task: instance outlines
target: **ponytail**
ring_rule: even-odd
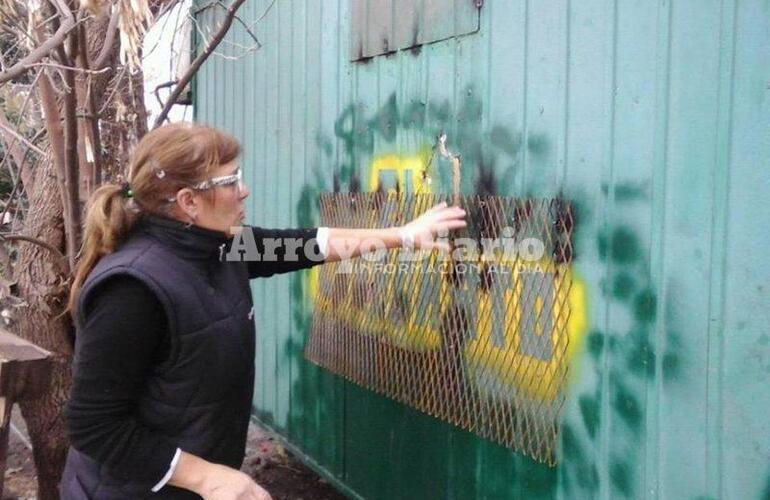
[[[68,310],[74,318],[76,311],[76,305],[83,282],[102,257],[114,252],[136,222],[138,215],[131,199],[126,197],[124,188],[115,184],[107,184],[96,190],[92,196],[87,209],[82,249],[80,258],[77,264],[68,304]]]

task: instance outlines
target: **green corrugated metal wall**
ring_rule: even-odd
[[[239,22],[219,52],[238,59],[212,58],[197,76],[195,94],[196,118],[231,131],[243,141],[252,223],[273,227],[306,226],[318,222],[317,194],[359,182],[368,191],[371,161],[384,154],[415,155],[432,145],[439,130],[447,130],[450,146],[463,154],[463,193],[493,191],[502,195],[564,196],[577,206],[575,270],[585,291],[586,326],[571,364],[558,467],[550,468],[345,382],[303,360],[302,353],[312,309],[310,272],[261,280],[253,284],[259,320],[255,414],[353,492],[365,498],[594,498],[737,499],[770,498],[770,310],[768,249],[770,233],[770,3],[764,0],[565,0],[541,2],[518,0],[484,1],[479,32],[359,63],[350,63],[351,0],[277,0],[249,0],[238,13],[263,44],[257,52],[240,49],[253,43]],[[439,162],[433,188],[449,191],[449,167]],[[204,31],[223,11],[214,6],[195,15]]]

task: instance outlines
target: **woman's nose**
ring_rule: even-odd
[[[239,181],[239,185],[238,183],[240,197],[239,199],[244,199],[249,196],[249,191],[247,186],[246,185],[243,181]]]

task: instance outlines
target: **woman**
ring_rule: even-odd
[[[437,232],[466,226],[462,209],[438,205],[404,227],[374,230],[333,228],[270,230],[246,226],[239,230],[251,232],[260,255],[242,262],[228,258],[228,250],[244,216],[244,200],[248,195],[236,162],[241,148],[233,137],[202,125],[174,124],[151,131],[139,142],[131,162],[129,184],[103,186],[94,193],[88,208],[82,253],[72,288],[69,306],[76,325],[73,390],[65,412],[71,442],[61,486],[63,499],[131,499],[144,498],[267,499],[269,494],[238,469],[243,459],[253,391],[255,339],[250,279],[307,268],[320,263],[358,256],[373,239],[390,248],[407,243],[418,248],[446,248],[434,239]],[[294,256],[288,245],[269,249],[265,243],[270,239],[299,240]]]

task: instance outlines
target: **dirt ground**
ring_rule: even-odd
[[[241,470],[251,475],[255,481],[270,492],[274,500],[336,500],[346,498],[329,484],[293,456],[269,433],[251,424],[244,463]],[[11,429],[5,476],[5,486],[2,500],[29,500],[36,499],[36,484],[34,467],[23,420],[16,406],[12,418],[12,422],[18,433]]]

